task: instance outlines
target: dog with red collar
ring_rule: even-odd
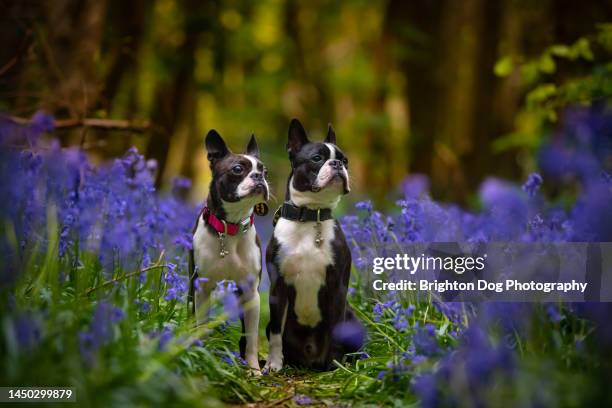
[[[207,135],[205,140],[212,176],[206,205],[198,217],[193,234],[193,248],[190,255],[190,300],[193,304],[193,310],[198,324],[204,323],[207,317],[210,295],[220,281],[231,280],[237,283],[237,292],[242,308],[241,320],[242,324],[242,334],[239,346],[241,355],[256,374],[261,374],[258,358],[258,331],[260,304],[258,289],[262,267],[262,256],[260,244],[253,221],[255,208],[267,208],[265,204],[269,197],[269,190],[266,178],[267,170],[259,158],[259,150],[254,134],[250,139],[245,154],[235,154],[230,151],[223,139],[215,130],[211,130]]]

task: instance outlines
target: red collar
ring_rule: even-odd
[[[238,223],[230,223],[220,219],[211,212],[208,207],[204,207],[203,214],[202,214],[204,221],[219,233],[222,234],[224,233],[231,236],[246,232],[254,223],[254,214],[252,214]]]

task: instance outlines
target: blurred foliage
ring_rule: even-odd
[[[321,138],[329,121],[336,129],[340,146],[349,154],[354,188],[351,200],[367,197],[389,209],[399,194],[396,187],[408,174],[427,174],[433,197],[465,203],[473,201],[474,192],[487,174],[516,179],[526,176],[531,169],[524,147],[536,145],[560,107],[572,101],[586,102],[607,93],[609,68],[599,49],[608,41],[612,8],[604,2],[587,1],[583,3],[515,0],[492,2],[485,0],[410,2],[398,0],[299,1],[295,0],[227,1],[166,0],[125,2],[118,0],[60,0],[1,3],[3,23],[0,27],[0,110],[24,118],[43,108],[57,119],[90,117],[152,122],[146,134],[94,128],[58,131],[63,146],[81,143],[96,161],[119,155],[133,144],[158,163],[157,186],[168,189],[173,176],[184,175],[195,181],[191,199],[201,201],[205,196],[210,175],[201,140],[209,128],[217,128],[235,150],[242,150],[251,131],[258,135],[276,197],[282,199],[289,167],[285,150],[287,126],[291,117],[299,117],[314,138]],[[582,74],[566,74],[565,63],[580,65]],[[600,24],[598,34],[589,36],[596,24]],[[589,76],[581,68],[592,67]]]
[[[541,144],[543,140],[542,135],[548,134],[558,121],[558,113],[569,107],[577,105],[590,106],[594,104],[608,104],[612,96],[612,24],[599,24],[597,28],[597,32],[593,35],[581,37],[570,45],[556,44],[548,47],[536,58],[527,59],[508,56],[501,58],[493,68],[497,76],[506,77],[518,73],[520,79],[528,88],[523,108],[517,113],[516,130],[496,140],[493,144],[494,149],[499,152],[523,147],[533,153]]]

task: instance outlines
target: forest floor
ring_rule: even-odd
[[[393,360],[397,353],[392,337],[395,330],[388,322],[375,322],[370,319],[371,313],[363,313],[370,306],[358,296],[352,299],[353,308],[366,326],[368,331],[368,341],[364,349],[364,357],[351,363],[337,364],[337,369],[325,372],[321,372],[285,367],[278,373],[257,377],[250,375],[245,366],[238,364],[234,372],[240,376],[238,387],[232,385],[231,390],[221,384],[215,386],[224,402],[233,407],[244,406],[258,408],[268,407],[335,406],[407,406],[416,404],[417,400],[409,391],[409,386],[405,380],[394,382],[381,381],[378,374],[387,367],[388,362]],[[262,308],[260,331],[260,362],[262,366],[267,355],[268,343],[264,333],[268,318],[266,308]],[[225,339],[237,344],[240,335],[238,323],[224,330]],[[265,294],[262,298],[262,305],[268,303]]]

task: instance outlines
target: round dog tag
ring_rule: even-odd
[[[263,203],[259,203],[254,206],[254,213],[259,216],[263,216],[267,215],[268,211],[268,207],[267,204],[262,202]]]

